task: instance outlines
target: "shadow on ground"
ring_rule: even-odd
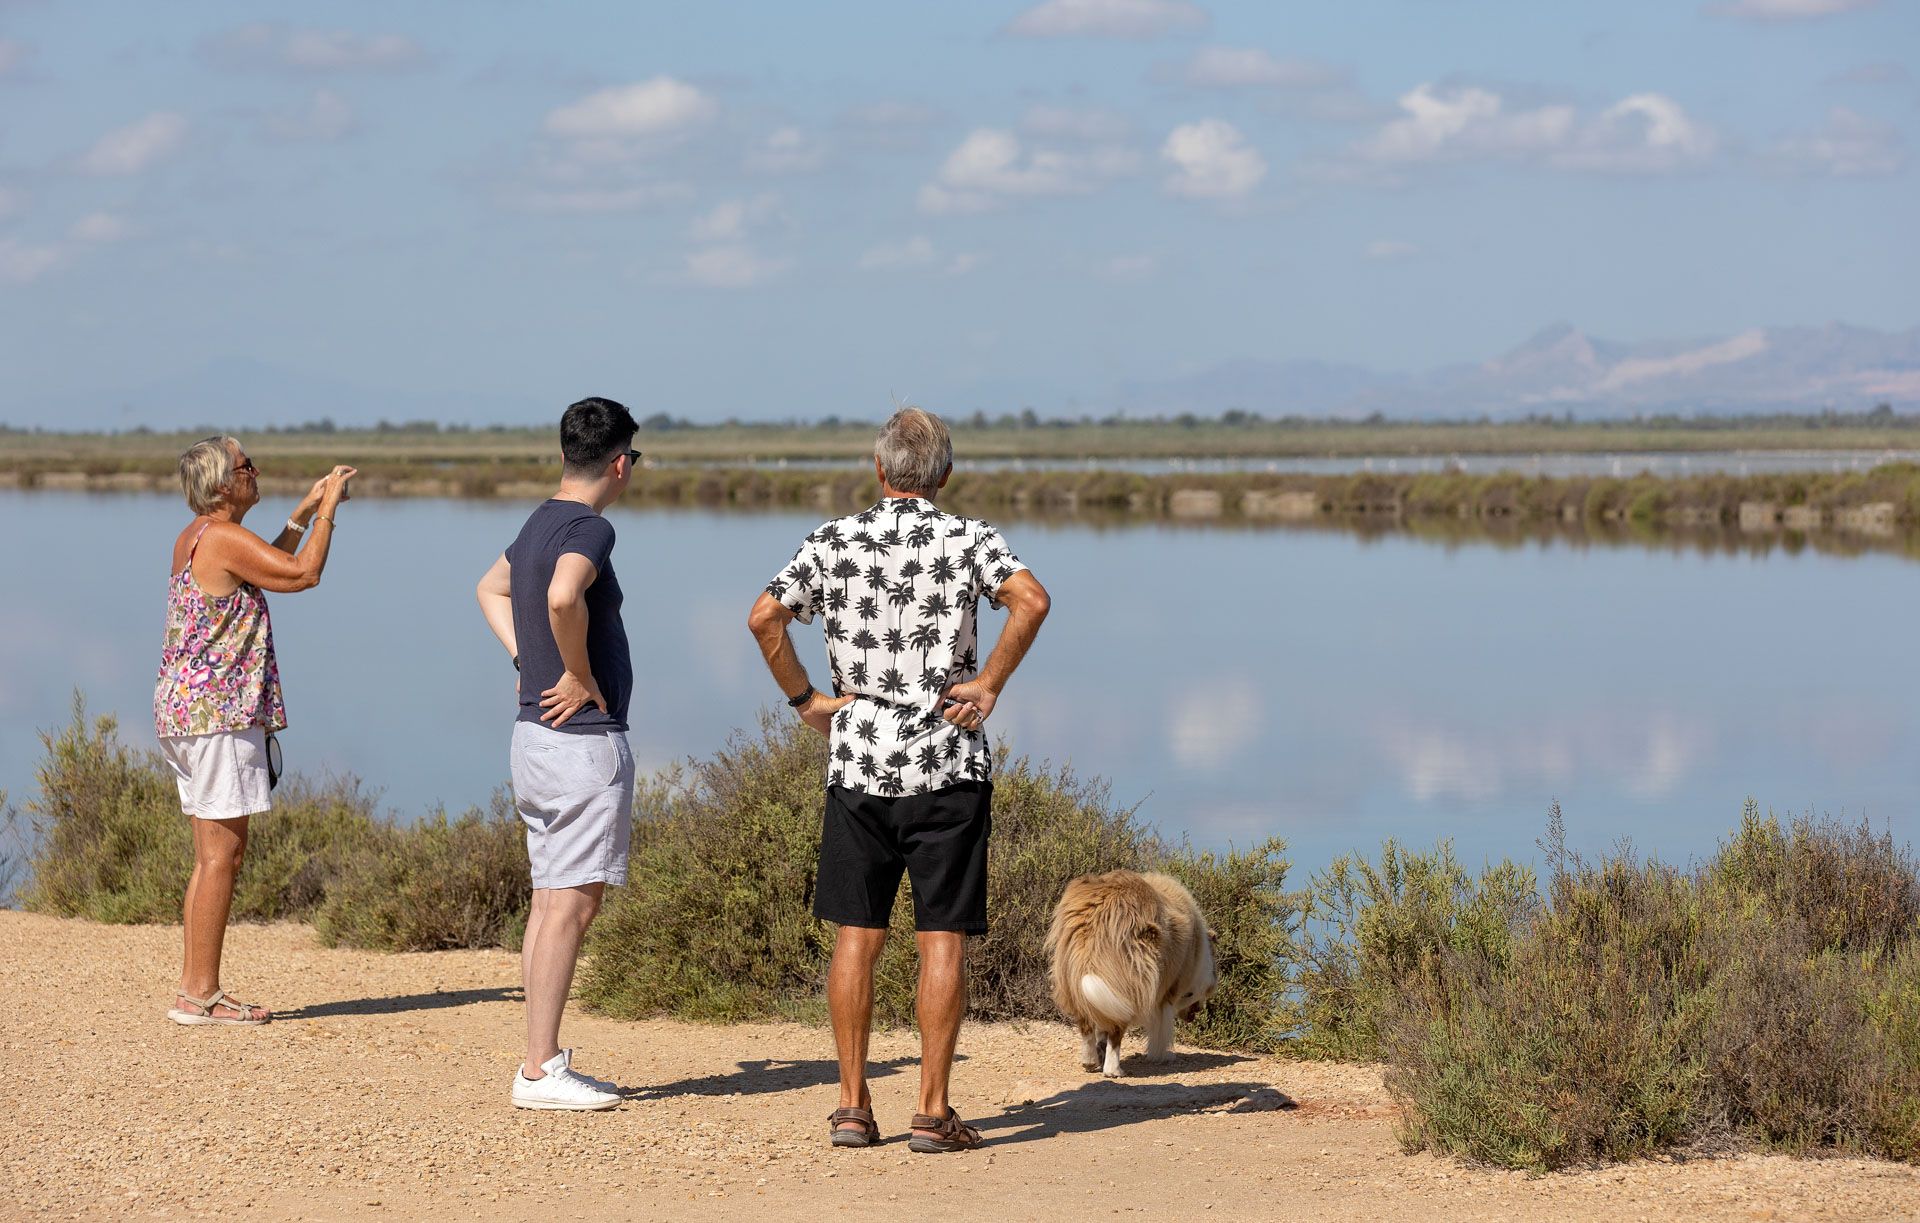
[[[503,986],[406,995],[395,995],[319,1003],[276,1012],[274,1022],[344,1016],[384,1015],[414,1011],[436,1010],[492,1002],[516,1002],[521,1000],[520,988]]]
[[[1220,1109],[1235,1113],[1291,1110],[1297,1106],[1293,1098],[1264,1082],[1193,1083],[1133,1083],[1101,1079],[1077,1088],[1059,1091],[1047,1098],[1010,1107],[999,1116],[971,1121],[995,1147],[1071,1134],[1099,1132],[1131,1124],[1187,1113]]]
[[[774,1059],[737,1062],[738,1070],[730,1074],[697,1077],[649,1087],[624,1089],[623,1093],[629,1101],[645,1101],[685,1096],[755,1095],[833,1085],[839,1082],[838,1061],[821,1059],[790,1061]],[[918,1057],[904,1056],[868,1064],[868,1079],[886,1078],[918,1066]],[[957,1055],[955,1062],[966,1061],[965,1055]]]

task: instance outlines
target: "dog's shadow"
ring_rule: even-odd
[[[1226,1111],[1237,1113],[1292,1110],[1297,1101],[1270,1084],[1250,1081],[1211,1083],[1156,1082],[1097,1079],[1076,1088],[1062,1090],[1047,1098],[1010,1107],[999,1116],[970,1122],[997,1146],[1075,1134],[1099,1132],[1131,1124],[1228,1106]]]

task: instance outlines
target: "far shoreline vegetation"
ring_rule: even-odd
[[[1751,1148],[1807,1155],[1844,1152],[1920,1163],[1920,861],[1887,831],[1829,818],[1763,816],[1751,800],[1712,856],[1678,867],[1621,846],[1594,860],[1568,852],[1557,808],[1548,810],[1541,868],[1507,859],[1471,871],[1444,842],[1423,850],[1388,841],[1377,855],[1347,855],[1297,881],[1280,839],[1216,854],[1164,839],[1095,779],[1000,753],[994,798],[993,929],[969,945],[973,1018],[1052,1021],[1043,936],[1058,894],[1073,875],[1122,866],[1172,871],[1191,887],[1217,933],[1221,988],[1179,1038],[1192,1046],[1382,1064],[1403,1147],[1536,1172],[1662,1154],[1688,1156]],[[770,714],[707,758],[655,774],[638,791],[631,886],[613,891],[589,941],[577,997],[610,1018],[823,1021],[822,988],[831,930],[809,915],[825,760],[825,740]],[[529,897],[523,831],[504,790],[486,808],[399,824],[352,778],[292,778],[255,829],[235,897],[234,919],[308,921],[323,944],[396,951],[517,946]],[[111,718],[88,719],[77,698],[69,726],[45,734],[38,794],[24,804],[34,828],[20,901],[31,911],[122,924],[176,922],[190,858],[189,833],[159,754],[123,743]],[[876,1018],[911,1023],[913,977],[910,905],[900,904],[877,978]]]
[[[1616,452],[1635,453],[1722,450],[1920,449],[1920,414],[1900,413],[1884,401],[1868,409],[1811,413],[1657,414],[1605,419],[1546,413],[1507,419],[1326,418],[1271,415],[1231,408],[1216,415],[1176,414],[1042,417],[1030,409],[992,414],[977,410],[946,415],[962,459],[1058,461],[1173,458],[1271,458]],[[335,461],[378,460],[427,464],[541,462],[556,450],[552,426],[475,425],[419,420],[350,427],[325,419],[290,425],[250,426],[238,422],[206,423],[186,428],[65,431],[0,424],[0,458],[7,465],[61,459],[92,463],[175,455],[194,439],[230,431],[272,457],[337,456]],[[700,463],[861,460],[869,456],[877,420],[829,415],[818,420],[695,422],[663,411],[641,419],[641,448],[660,461]]]
[[[1920,464],[1890,461],[1870,470],[1557,477],[1450,469],[1426,472],[1126,471],[1101,462],[1164,455],[1234,457],[1228,438],[1247,456],[1427,455],[1796,449],[1920,450],[1920,416],[1899,415],[1883,404],[1869,412],[1790,417],[1665,418],[1603,423],[1542,418],[1510,423],[1364,423],[1223,417],[1187,425],[1179,420],[1037,423],[1009,417],[956,427],[956,452],[964,458],[1020,457],[1050,466],[956,471],[941,499],[959,512],[1013,519],[1054,519],[1104,525],[1157,522],[1242,526],[1316,526],[1462,540],[1568,539],[1599,543],[1686,542],[1727,549],[1811,541],[1825,549],[1893,548],[1920,556]],[[879,490],[868,463],[872,426],[863,422],[703,426],[650,417],[639,441],[656,462],[624,495],[622,507],[844,513],[870,502]],[[550,491],[557,467],[551,430],[447,428],[429,423],[342,431],[323,424],[244,433],[269,495],[295,495],[337,461],[362,469],[354,490],[364,496],[534,499]],[[51,433],[0,430],[0,487],[101,492],[174,491],[176,454],[202,432]]]

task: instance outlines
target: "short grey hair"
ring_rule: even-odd
[[[209,514],[224,501],[225,491],[231,484],[234,477],[233,452],[241,446],[237,439],[227,435],[217,435],[200,440],[186,449],[179,457],[179,476],[188,505],[197,514]]]
[[[875,455],[887,484],[898,491],[930,495],[937,490],[952,464],[952,444],[948,427],[939,417],[916,406],[908,405],[897,410],[881,428],[876,438]]]

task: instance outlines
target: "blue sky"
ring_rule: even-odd
[[[698,419],[880,415],[894,394],[947,410],[1106,411],[1125,382],[1183,376],[1235,358],[1328,360],[1397,371],[1488,358],[1557,319],[1614,340],[1691,337],[1833,320],[1895,330],[1920,324],[1912,142],[1920,115],[1920,7],[1912,0],[1806,0],[1569,4],[1357,0],[1317,6],[1133,0],[833,5],[87,4],[0,0],[0,420],[39,421],[44,401],[176,382],[237,358],[377,392],[385,416],[470,395],[478,417],[533,420],[585,392]]]

